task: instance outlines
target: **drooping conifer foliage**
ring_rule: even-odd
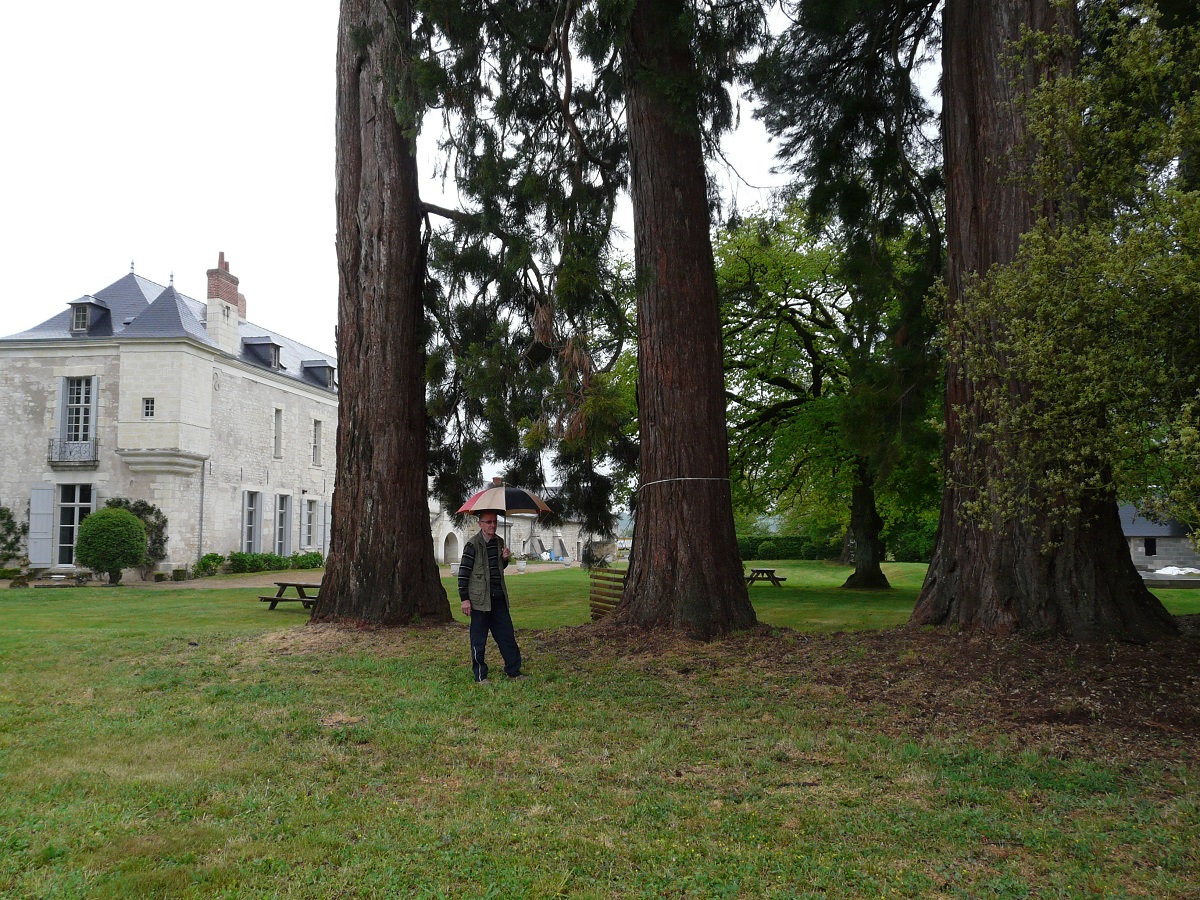
[[[430,14],[446,41],[426,81],[445,100],[452,167],[465,205],[431,247],[440,275],[431,375],[437,382],[433,406],[457,444],[435,456],[436,486],[447,497],[459,492],[485,453],[510,463],[510,472],[536,486],[542,477],[538,455],[552,438],[565,479],[561,510],[582,513],[586,526],[611,526],[613,478],[597,471],[602,460],[618,471],[631,469],[636,445],[629,439],[620,362],[629,332],[629,298],[636,291],[640,492],[628,620],[677,627],[706,638],[753,621],[737,561],[729,494],[719,334],[710,239],[703,141],[733,121],[728,85],[742,50],[761,33],[762,10],[754,3],[692,4],[654,1],[628,5],[527,3],[448,7]],[[635,273],[632,282],[610,249],[617,193],[628,184],[634,200]],[[486,399],[500,395],[511,419],[505,426],[485,421]],[[506,378],[525,380],[542,368],[540,388],[508,390]],[[652,484],[659,499],[647,500],[645,485]]]

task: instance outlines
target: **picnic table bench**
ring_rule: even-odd
[[[314,606],[319,595],[320,583],[283,581],[277,581],[278,592],[273,596],[259,596],[260,602],[270,602],[269,609],[274,610],[279,602],[301,602],[304,608],[309,609]],[[294,596],[286,594],[290,588],[296,592]]]
[[[750,574],[745,576],[747,587],[758,581],[769,581],[777,587],[782,587],[781,582],[787,580],[785,576],[777,576],[775,568],[752,568]]]

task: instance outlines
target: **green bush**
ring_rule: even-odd
[[[314,569],[324,567],[324,559],[319,551],[314,551],[303,553],[296,552],[289,558],[290,568],[295,569]]]
[[[774,541],[770,540],[764,540],[758,547],[756,553],[756,557],[760,559],[781,559],[780,550]]]
[[[4,506],[0,506],[0,562],[19,557],[21,553],[23,537],[28,533],[28,523],[22,523],[18,524],[10,509]]]
[[[215,575],[220,569],[225,562],[225,558],[222,554],[216,553],[209,553],[202,556],[200,560],[193,566],[193,575],[196,577],[205,577]]]
[[[234,573],[248,573],[285,570],[289,568],[289,559],[272,553],[254,553],[232,552],[229,555],[229,570]]]
[[[22,570],[18,568],[6,568],[0,567],[0,579],[12,579],[18,577],[21,573]]]
[[[146,579],[158,563],[166,559],[166,552],[168,519],[158,507],[144,500],[130,500],[119,496],[106,500],[106,507],[126,509],[141,520],[145,529],[147,544],[144,559],[138,566],[142,580]]]
[[[111,584],[120,584],[122,569],[139,567],[146,558],[146,534],[144,525],[138,517],[126,509],[107,507],[87,516],[79,526],[76,543],[76,563],[94,570],[107,573]]]

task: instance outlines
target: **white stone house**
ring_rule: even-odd
[[[75,570],[74,543],[80,521],[111,497],[146,500],[161,509],[168,519],[167,569],[190,567],[205,553],[274,552],[284,556],[314,550],[327,554],[338,414],[336,359],[247,320],[246,299],[222,254],[208,276],[208,298],[202,302],[131,272],[103,289],[70,302],[67,309],[25,332],[0,338],[0,503],[30,522],[27,551],[32,569]],[[577,524],[552,527],[515,515],[504,528],[515,553],[580,558],[584,542]],[[435,560],[455,566],[475,526],[472,520],[456,527],[452,516],[431,500],[429,506]]]
[[[189,566],[205,553],[326,551],[337,423],[336,359],[246,320],[246,302],[221,253],[217,267],[208,271],[208,299],[201,302],[131,272],[102,290],[70,302],[67,310],[24,332],[0,339],[0,503],[29,518],[28,554],[32,568],[74,569],[74,543],[79,521],[111,497],[147,500],[168,516],[167,568]]]

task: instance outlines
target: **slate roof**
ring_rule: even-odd
[[[206,329],[173,286],[169,286],[141,313],[120,332],[120,336],[126,338],[167,338],[178,337],[182,333],[202,343],[215,346]]]
[[[215,349],[215,344],[206,331],[207,303],[181,294],[172,286],[164,287],[132,272],[93,295],[87,295],[70,302],[69,308],[25,332],[0,338],[0,344],[16,341],[85,341],[100,339],[157,339],[186,338]],[[330,391],[322,376],[323,370],[312,370],[311,363],[319,360],[336,369],[336,359],[266,328],[240,319],[238,359],[269,370],[269,358],[256,346],[266,342],[280,346],[280,367],[276,374]],[[71,332],[73,307],[84,302],[95,308],[87,333]]]
[[[1189,533],[1187,526],[1175,520],[1166,520],[1162,522],[1156,522],[1142,516],[1132,504],[1125,504],[1120,507],[1119,512],[1123,532],[1126,537],[1186,537]]]

